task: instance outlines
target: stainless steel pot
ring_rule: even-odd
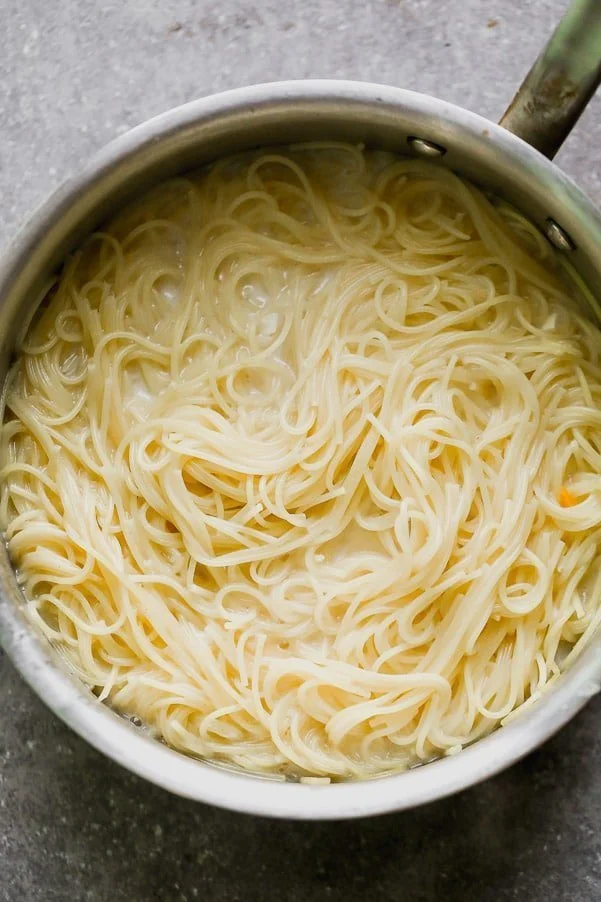
[[[152,120],[111,143],[45,203],[12,245],[0,270],[0,380],[4,377],[13,347],[27,326],[53,272],[67,253],[114,208],[156,181],[236,150],[330,136],[432,158],[505,196],[538,225],[570,260],[594,292],[601,283],[601,215],[576,186],[549,160],[571,128],[601,78],[601,4],[596,0],[576,0],[530,73],[500,125],[431,97],[383,86],[345,81],[304,81],[269,84],[223,93],[182,106]],[[23,612],[23,599],[5,549],[0,554],[0,642],[24,678],[53,711],[95,747],[125,767],[174,793],[239,811],[272,816],[321,819],[355,817],[407,808],[439,798],[471,785],[505,768],[535,748],[574,716],[601,684],[601,634],[544,696],[511,723],[458,754],[385,779],[312,786],[233,772],[183,755],[158,742],[102,704],[69,672],[53,648],[33,630]]]

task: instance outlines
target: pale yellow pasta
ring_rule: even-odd
[[[69,259],[27,335],[9,377],[2,449],[1,520],[33,620],[101,699],[141,721],[176,749],[254,770],[318,777],[369,777],[462,749],[541,693],[594,631],[600,619],[601,481],[601,336],[556,276],[552,253],[536,230],[512,210],[490,202],[472,186],[436,166],[340,144],[322,144],[237,157],[165,184],[119,215]]]

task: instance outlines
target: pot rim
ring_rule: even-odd
[[[536,702],[507,725],[452,756],[395,775],[360,781],[315,785],[279,781],[235,771],[183,755],[161,743],[95,699],[85,686],[62,666],[58,655],[31,624],[19,603],[14,572],[5,554],[0,562],[0,641],[16,668],[45,704],[92,746],[132,772],[175,794],[240,812],[296,819],[335,819],[359,817],[405,809],[442,798],[492,776],[533,750],[573,717],[599,688],[601,681],[601,636],[595,636],[569,669]],[[220,93],[176,107],[137,126],[99,150],[81,172],[66,182],[38,209],[9,248],[0,267],[0,299],[23,297],[39,247],[49,241],[57,222],[74,210],[83,210],[83,197],[92,209],[116,166],[133,166],[143,153],[162,144],[167,158],[184,130],[222,122],[225,132],[233,130],[241,117],[270,112],[280,116],[288,104],[320,104],[333,109],[342,104],[352,116],[353,104],[419,115],[426,111],[438,121],[438,135],[459,127],[473,142],[488,143],[527,174],[558,188],[559,200],[577,240],[601,247],[601,220],[592,204],[555,165],[520,139],[483,117],[432,97],[397,88],[362,82],[330,80],[304,80],[261,84]]]

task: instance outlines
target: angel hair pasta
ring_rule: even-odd
[[[9,378],[3,433],[1,519],[32,619],[101,699],[142,721],[174,748],[255,771],[367,778],[462,748],[538,697],[599,623],[601,527],[601,336],[554,273],[552,251],[531,224],[441,167],[336,143],[238,156],[160,186],[123,212],[68,259],[24,340]]]

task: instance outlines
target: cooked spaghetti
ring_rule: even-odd
[[[368,777],[458,750],[537,698],[595,629],[601,617],[601,335],[555,275],[552,251],[533,226],[445,169],[336,143],[227,159],[198,174],[166,183],[123,212],[68,260],[24,340],[9,378],[3,431],[1,519],[31,617],[100,698],[144,723],[174,748],[255,771],[331,777]]]

